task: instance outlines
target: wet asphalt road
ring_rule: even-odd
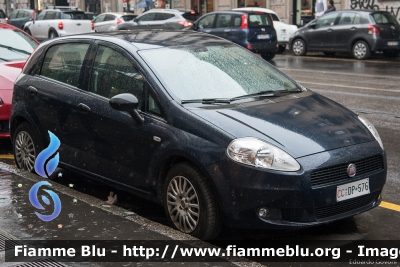
[[[347,240],[380,240],[400,240],[400,233],[397,229],[400,219],[400,169],[399,165],[400,151],[400,71],[400,58],[387,60],[382,54],[375,54],[371,59],[364,61],[352,60],[349,55],[343,54],[333,58],[328,58],[316,52],[305,57],[296,57],[287,52],[282,55],[277,55],[271,63],[291,77],[313,91],[328,97],[354,111],[363,115],[373,123],[379,132],[387,153],[388,165],[388,179],[383,192],[383,201],[399,205],[393,207],[399,211],[378,207],[370,211],[349,219],[317,227],[294,231],[249,231],[229,229],[224,229],[218,240],[212,242],[217,245],[222,240],[286,239],[305,240],[309,239],[322,240],[328,239]],[[73,189],[106,201],[111,190],[118,194],[118,201],[116,205],[136,213],[151,220],[165,224],[167,220],[162,207],[131,195],[75,175],[70,175],[57,182],[67,186],[73,183]],[[0,160],[10,165],[14,164],[11,154],[11,145],[9,141],[0,141]]]

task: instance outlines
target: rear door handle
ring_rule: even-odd
[[[326,32],[332,32],[332,29],[330,28],[326,30],[328,31]]]
[[[89,112],[91,111],[90,107],[82,103],[79,103],[78,105],[78,109],[82,112]]]
[[[349,29],[351,30],[356,30],[357,28],[356,27],[352,27],[352,28]]]
[[[36,94],[38,91],[35,87],[31,86],[29,86],[28,89],[29,93],[32,94]]]

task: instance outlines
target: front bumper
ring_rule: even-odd
[[[302,168],[297,172],[283,172],[261,169],[240,164],[228,159],[207,167],[207,171],[214,180],[219,195],[220,207],[225,215],[225,223],[231,228],[244,228],[263,229],[303,227],[317,225],[356,215],[379,205],[381,192],[386,181],[386,156],[376,141],[352,146],[303,157],[297,159]],[[332,166],[347,165],[370,157],[375,156],[381,159],[381,168],[349,178],[345,168],[344,175],[340,179],[317,185],[311,183],[311,175],[314,171],[328,168]],[[337,186],[360,180],[369,177],[370,194],[357,197],[337,203],[336,198]],[[278,219],[262,219],[258,214],[259,208],[265,208],[280,212],[282,216]]]

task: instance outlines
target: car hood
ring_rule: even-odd
[[[358,120],[357,115],[336,103],[320,95],[308,91],[298,94],[237,104],[215,106],[200,108],[187,108],[192,112],[203,118],[237,138],[246,137],[255,137],[264,140],[281,148],[295,158],[301,157],[325,151],[375,140],[367,128]]]

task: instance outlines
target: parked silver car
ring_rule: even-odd
[[[122,23],[127,21],[131,21],[138,16],[132,13],[118,12],[108,12],[99,15],[93,20],[94,26],[94,30],[97,32],[103,32],[116,30],[117,26]]]

